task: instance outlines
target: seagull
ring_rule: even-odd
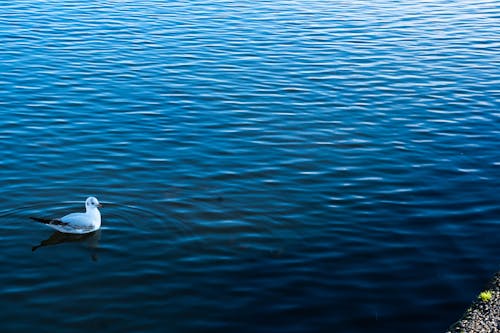
[[[101,215],[97,207],[102,207],[96,197],[88,197],[85,202],[86,212],[84,213],[72,213],[64,216],[58,219],[48,219],[44,218],[30,217],[32,219],[47,225],[52,228],[63,233],[76,234],[83,234],[90,233],[99,229],[101,225]]]

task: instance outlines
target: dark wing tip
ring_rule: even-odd
[[[64,226],[69,224],[61,221],[62,220],[55,219],[51,219],[34,217],[30,217],[30,219],[32,219],[38,222],[40,222],[44,224],[56,225],[60,225]]]
[[[30,217],[31,220],[32,218],[32,220],[46,224],[49,224],[51,221],[51,219],[43,218],[34,217]]]

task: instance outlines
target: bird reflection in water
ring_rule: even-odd
[[[96,251],[98,247],[98,242],[100,238],[101,234],[101,230],[97,230],[91,233],[83,234],[71,234],[55,231],[49,238],[44,240],[40,242],[40,244],[32,247],[32,251],[36,251],[38,248],[48,246],[55,245],[68,242],[86,242],[90,250],[92,250],[91,257],[93,261],[97,261],[98,257]]]

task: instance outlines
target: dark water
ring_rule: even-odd
[[[0,332],[441,332],[454,322],[492,274],[499,269],[500,163],[500,7],[496,1],[323,1],[4,1],[0,8],[0,218]],[[93,194],[103,202],[103,230],[84,239],[65,239],[55,235],[32,253],[32,247],[53,235],[50,229],[29,220],[29,216],[58,216],[83,209],[83,199]]]

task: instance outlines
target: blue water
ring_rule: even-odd
[[[441,332],[458,319],[493,273],[499,270],[500,162],[500,4],[491,0],[260,1],[88,1],[3,1],[0,7],[0,231],[0,332]],[[56,217],[84,209],[83,200],[93,194],[104,204],[102,230],[83,239],[63,237],[30,220],[30,216]]]

